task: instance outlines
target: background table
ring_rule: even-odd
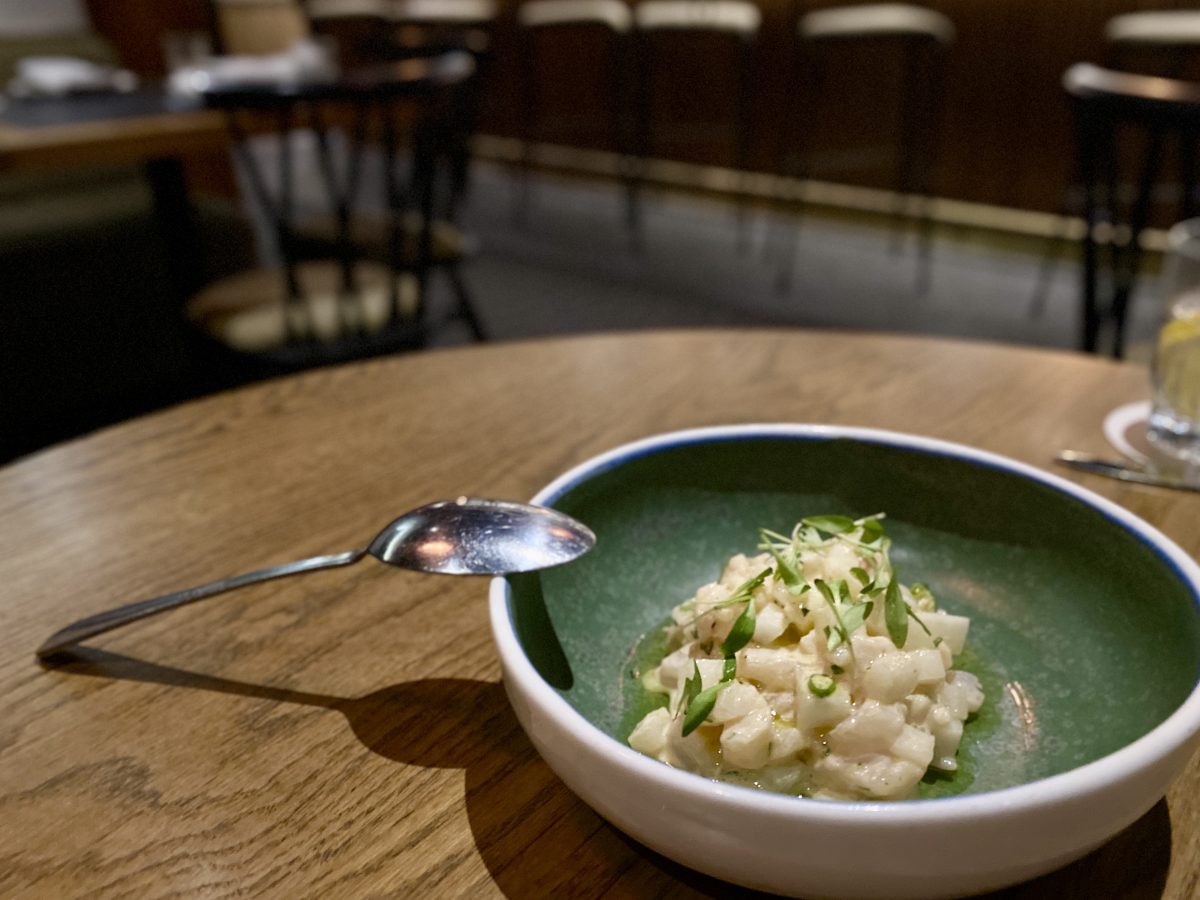
[[[175,300],[181,303],[202,284],[204,275],[197,249],[199,238],[184,165],[186,159],[195,166],[225,152],[228,141],[223,114],[203,108],[198,100],[173,96],[156,86],[125,94],[84,94],[61,97],[13,100],[0,107],[0,173],[133,164],[142,165],[153,197],[156,224],[163,240],[172,275]]]
[[[574,798],[537,756],[506,704],[487,622],[485,580],[424,577],[373,563],[256,586],[102,636],[65,668],[41,670],[32,649],[59,625],[118,603],[264,565],[359,546],[395,514],[429,500],[463,493],[524,498],[569,466],[622,442],[679,427],[758,421],[830,422],[898,429],[967,443],[1043,466],[1061,447],[1106,451],[1100,423],[1111,407],[1146,396],[1145,371],[1096,358],[970,343],[783,331],[689,332],[593,337],[445,351],[324,370],[211,398],[118,427],[0,469],[0,585],[0,750],[0,894],[14,896],[289,896],[654,897],[731,896],[732,888],[679,868],[627,839]],[[1200,880],[1200,760],[1195,760],[1164,802],[1091,857],[1005,896],[1196,897]],[[1200,496],[1071,475],[1159,526],[1193,555],[1200,553]]]

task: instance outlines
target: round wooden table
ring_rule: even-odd
[[[486,580],[421,576],[374,563],[251,587],[95,638],[64,666],[41,668],[33,649],[59,625],[117,604],[257,567],[360,545],[393,516],[426,501],[465,493],[523,499],[568,467],[619,443],[675,428],[738,422],[829,422],[895,429],[963,442],[1043,466],[1063,447],[1107,452],[1100,425],[1110,408],[1147,396],[1145,370],[1083,355],[917,338],[775,330],[670,332],[590,337],[439,351],[324,370],[224,394],[113,428],[0,469],[1,669],[0,896],[122,896],[671,897],[730,896],[734,889],[671,864],[615,831],[570,793],[538,757],[506,704],[486,616]],[[1006,897],[1196,897],[1200,879],[1200,757],[1154,810],[1095,854]],[[1066,473],[1154,523],[1195,556],[1200,550],[1200,496]]]

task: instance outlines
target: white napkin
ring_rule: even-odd
[[[7,90],[10,95],[22,97],[43,96],[63,96],[71,93],[102,91],[128,92],[134,90],[138,84],[137,76],[130,71],[96,63],[79,58],[60,56],[27,57],[17,61],[15,77],[8,83]]]
[[[283,53],[258,56],[245,55],[213,57],[201,65],[183,68],[171,74],[168,87],[174,92],[195,94],[223,85],[272,85],[329,78],[336,74],[336,65],[326,47],[312,40],[301,40]]]

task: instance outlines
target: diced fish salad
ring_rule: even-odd
[[[861,519],[826,515],[802,520],[788,536],[763,530],[758,555],[731,557],[718,581],[705,585],[673,610],[667,630],[668,650],[660,665],[642,676],[647,690],[667,694],[667,704],[648,713],[628,736],[631,747],[667,764],[719,780],[815,798],[837,800],[896,800],[914,797],[919,783],[930,768],[953,774],[965,719],[980,708],[984,698],[978,681],[971,673],[953,670],[954,658],[963,651],[969,619],[937,611],[934,597],[924,584],[901,585],[891,567],[881,514]]]

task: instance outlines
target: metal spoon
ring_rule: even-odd
[[[385,563],[412,570],[452,575],[502,575],[548,568],[575,559],[593,547],[596,537],[589,528],[567,515],[547,508],[511,502],[462,497],[456,500],[435,502],[404,514],[385,527],[366,548],[274,566],[115,608],[72,623],[47,639],[35,653],[43,660],[78,642],[148,616],[254,583],[321,569],[353,565],[368,554]]]

